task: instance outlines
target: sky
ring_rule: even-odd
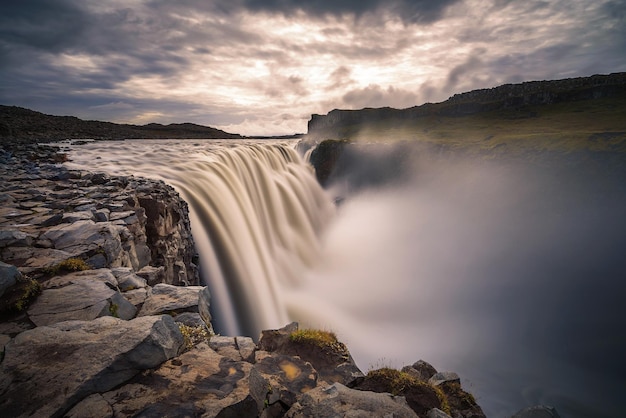
[[[274,135],[306,132],[307,123],[312,113],[325,114],[334,109],[356,109],[386,106],[404,108],[444,100],[456,93],[524,81],[558,79],[626,71],[626,0],[313,0],[309,1],[285,0],[22,0],[0,2],[0,104],[21,106],[49,114],[133,124],[192,122],[246,135]]]

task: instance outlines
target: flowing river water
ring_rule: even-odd
[[[556,406],[562,416],[618,416],[626,366],[624,358],[626,314],[624,306],[626,227],[622,187],[595,183],[593,175],[570,176],[570,171],[532,170],[488,161],[401,159],[401,171],[395,159],[382,170],[402,175],[370,178],[381,164],[367,152],[354,159],[343,178],[327,191],[319,186],[310,167],[295,150],[296,141],[252,140],[134,140],[118,142],[95,142],[71,147],[69,167],[120,175],[134,175],[160,179],[176,188],[189,204],[192,230],[200,258],[203,281],[210,287],[215,329],[224,334],[257,336],[261,329],[282,327],[290,321],[333,330],[347,344],[362,371],[381,366],[401,367],[423,358],[439,369],[459,372],[465,388],[474,394],[489,417],[509,416],[526,406],[543,403]],[[345,199],[338,207],[332,202],[337,195]]]

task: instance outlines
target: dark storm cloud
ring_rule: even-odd
[[[361,17],[367,14],[374,14],[384,11],[397,15],[407,22],[431,23],[439,19],[446,8],[460,0],[348,0],[311,0],[307,1],[295,0],[236,0],[227,2],[208,2],[200,0],[185,0],[172,3],[172,7],[200,10],[207,12],[229,14],[241,11],[277,13],[288,15],[292,15],[298,12],[304,12],[310,17],[316,17],[320,18],[331,15],[344,15],[348,14]],[[160,7],[167,6],[167,0],[155,0],[152,4]]]
[[[259,10],[273,12],[292,13],[296,11],[301,11],[318,16],[329,15],[353,14],[361,16],[367,13],[374,13],[384,10],[396,13],[407,21],[420,22],[433,22],[440,18],[444,9],[458,0],[442,0],[438,1],[426,0],[397,0],[393,1],[385,0],[315,0],[308,1],[289,0],[243,0],[239,3],[250,10]]]

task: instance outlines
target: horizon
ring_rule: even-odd
[[[444,101],[456,93],[530,81],[563,79],[626,71],[626,33],[624,0],[606,0],[589,4],[583,0],[546,2],[534,0],[520,4],[505,0],[447,0],[435,3],[418,0],[319,1],[309,4],[288,0],[240,0],[227,4],[190,0],[173,4],[162,1],[88,3],[75,0],[31,0],[14,4],[0,4],[0,79],[0,102],[52,115],[71,115],[83,119],[135,125],[193,123],[247,136],[275,136],[306,132],[306,124],[312,114],[325,114],[334,109],[352,110],[387,107],[400,109]]]
[[[608,73],[561,79],[530,80],[519,83],[508,83],[488,88],[477,89],[453,93],[452,95],[444,100],[436,102],[426,102],[402,108],[395,108],[387,106],[379,107],[366,107],[358,109],[349,109],[335,108],[321,114],[311,114],[309,120],[316,116],[325,116],[335,111],[353,111],[357,112],[363,110],[389,108],[396,110],[402,110],[414,108],[418,108],[425,105],[434,105],[441,104],[446,102],[454,97],[479,91],[489,90],[511,85],[521,85],[526,83],[547,82],[555,82],[580,78],[585,78],[609,76],[619,74],[626,74],[626,72],[612,72]],[[86,119],[78,118],[83,121],[88,122],[102,122],[123,125],[146,127],[150,125],[157,125],[165,127],[175,125],[193,125],[205,128],[219,129],[214,126],[204,125],[198,123],[186,121],[178,122],[149,122],[140,125],[128,123],[119,123],[111,120],[95,119]],[[292,137],[303,136],[309,134],[308,129],[302,132],[297,132],[274,134],[242,134],[238,132],[223,131],[228,134],[240,135],[244,139]],[[60,117],[79,117],[75,115],[63,114],[50,114],[41,112],[35,109],[12,105],[4,105],[0,103],[0,106],[16,107],[44,114],[45,116]]]

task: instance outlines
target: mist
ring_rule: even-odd
[[[306,324],[335,330],[348,346],[363,371],[382,366],[400,367],[424,358],[440,370],[457,371],[488,416],[510,416],[526,405],[553,404],[563,416],[614,416],[618,410],[619,390],[624,384],[626,337],[620,332],[626,324],[626,313],[623,307],[626,231],[624,194],[620,164],[586,155],[545,155],[535,158],[489,158],[401,144],[352,144],[347,147],[330,182],[329,191],[340,203],[337,216],[324,235],[322,263],[305,279],[305,285],[286,298],[291,315]]]

